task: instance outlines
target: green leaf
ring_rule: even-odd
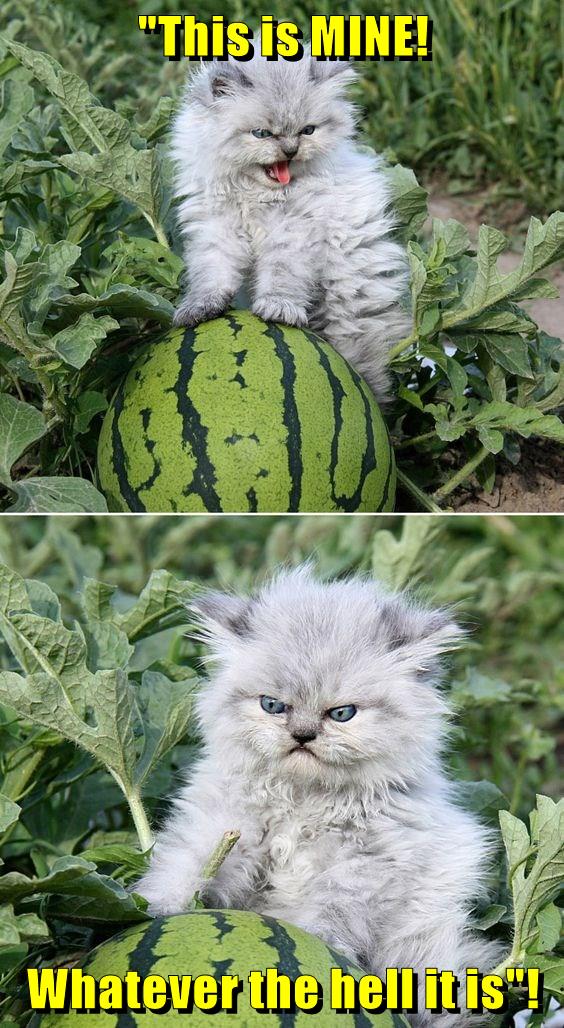
[[[564,798],[557,803],[548,797],[538,794],[536,808],[530,815],[530,835],[522,822],[507,811],[500,811],[500,823],[508,860],[510,886],[512,891],[515,923],[512,959],[519,963],[524,961],[526,952],[536,935],[536,919],[540,911],[555,898],[561,888],[564,875]]]
[[[497,454],[503,449],[504,443],[504,438],[503,433],[497,430],[488,428],[487,426],[481,426],[478,430],[478,436],[482,444],[490,453]]]
[[[166,326],[170,325],[174,309],[172,303],[159,295],[129,285],[117,284],[111,286],[97,297],[84,293],[75,295],[71,294],[64,294],[58,298],[57,302],[65,311],[110,311],[115,314],[125,317],[134,317],[157,320]]]
[[[35,407],[6,394],[0,394],[0,482],[9,487],[11,483],[11,469],[14,464],[31,444],[39,439],[45,434],[46,429],[44,417]]]
[[[560,1003],[564,1003],[564,958],[556,956],[540,957],[534,956],[526,962],[528,967],[538,968],[543,975],[543,989],[553,995]]]
[[[6,796],[0,793],[0,834],[6,831],[7,828],[18,820],[21,811],[21,807]]]
[[[462,806],[467,810],[479,814],[497,815],[498,811],[507,806],[507,801],[500,789],[493,783],[486,780],[480,781],[463,781],[456,784],[456,794]]]
[[[0,40],[6,48],[57,100],[73,119],[83,134],[83,138],[87,138],[97,147],[102,150],[110,147],[114,136],[116,121],[112,123],[112,132],[109,138],[97,121],[96,116],[99,106],[97,100],[89,91],[86,83],[81,78],[67,71],[51,56],[29,48],[2,34]]]
[[[480,227],[474,277],[461,295],[460,304],[444,312],[443,327],[447,328],[473,318],[484,310],[516,295],[522,297],[525,284],[545,267],[561,258],[564,246],[564,213],[554,212],[543,225],[536,217],[530,220],[523,257],[520,265],[508,274],[502,274],[497,265],[497,257],[505,247],[505,238],[498,230],[484,225]]]
[[[189,581],[180,581],[165,570],[153,571],[147,584],[134,604],[123,614],[117,618],[117,622],[132,643],[156,631],[176,625],[188,623],[187,605],[192,601],[197,587]]]
[[[75,409],[74,420],[74,429],[77,434],[82,434],[87,432],[90,426],[92,420],[97,414],[105,411],[108,406],[108,402],[106,398],[102,393],[92,390],[84,390],[78,398]]]
[[[0,879],[0,902],[16,903],[27,897],[46,894],[52,897],[47,908],[50,917],[64,917],[67,921],[94,923],[102,921],[140,921],[146,919],[146,901],[139,896],[128,892],[117,882],[97,872],[95,863],[77,856],[66,856],[55,860],[47,876],[30,878],[18,872],[9,872]],[[16,917],[14,926],[18,931],[20,926],[38,932],[37,919],[29,920],[30,915],[25,915],[29,919],[22,922]]]
[[[191,720],[193,708],[193,693],[198,684],[197,677],[180,681],[172,681],[159,672],[145,671],[142,678],[139,702],[143,722],[144,736],[144,746],[136,769],[135,778],[141,784],[163,756],[185,736]]]
[[[499,904],[490,904],[481,914],[474,922],[472,926],[484,932],[500,922],[507,910],[506,906]]]
[[[58,859],[54,862],[48,875],[41,878],[31,878],[17,871],[9,872],[0,877],[0,903],[14,903],[28,896],[44,893],[64,891],[79,880],[83,880],[85,876],[95,869],[95,864],[76,856],[65,856]]]
[[[12,484],[11,488],[16,494],[18,500],[8,509],[7,513],[48,513],[61,512],[76,513],[80,512],[95,513],[107,513],[106,500],[93,484],[80,478],[47,476],[27,479]]]
[[[124,672],[119,669],[84,675],[89,685],[84,694],[90,711],[88,723],[75,710],[60,679],[47,672],[32,674],[25,678],[12,672],[0,672],[0,702],[11,707],[22,717],[36,724],[54,731],[81,746],[97,760],[106,765],[126,795],[130,794],[136,758],[134,726],[137,716],[135,696]]]
[[[550,903],[538,912],[537,917],[537,924],[539,932],[536,948],[540,952],[546,952],[555,949],[562,935],[562,912],[554,903]]]
[[[119,328],[119,323],[114,319],[108,316],[103,316],[96,318],[90,313],[83,313],[76,323],[65,328],[52,337],[44,339],[44,345],[60,357],[66,363],[75,368],[80,369],[85,365],[99,345],[109,332]]]
[[[512,695],[511,685],[499,678],[495,678],[481,673],[473,668],[469,668],[464,679],[454,683],[451,692],[451,698],[456,705],[465,706],[474,706],[477,702],[481,706],[496,706],[500,703],[511,703]]]
[[[508,402],[495,401],[483,404],[479,411],[473,416],[470,423],[477,428],[485,426],[491,429],[497,428],[506,431],[513,431],[527,438],[532,435],[537,435],[560,442],[564,442],[564,425],[556,415],[545,415],[534,407],[524,408]]]
[[[423,224],[427,215],[427,191],[420,186],[414,172],[410,169],[397,164],[386,171],[391,183],[394,210],[403,229],[403,238],[408,238],[416,233]]]
[[[35,99],[33,89],[25,83],[8,80],[0,85],[0,157],[10,143],[15,130],[20,126],[22,120],[34,105]]]
[[[119,146],[114,146],[111,151],[94,154],[79,152],[61,156],[59,160],[64,167],[92,181],[95,185],[111,189],[148,214],[152,224],[158,220],[159,206],[159,172],[156,153],[153,149],[137,150],[128,143],[124,143]]]
[[[435,217],[432,221],[433,241],[436,248],[441,242],[443,249],[443,259],[448,259],[457,257],[466,252],[470,247],[470,241],[468,232],[465,226],[453,219],[449,219],[445,222]]]
[[[428,567],[428,557],[442,530],[440,520],[428,515],[422,515],[416,518],[404,518],[401,534],[398,540],[388,529],[375,532],[372,549],[372,570],[375,578],[391,589],[398,590],[409,585],[413,587],[424,578]]]
[[[511,373],[526,378],[534,378],[530,363],[528,347],[527,342],[519,335],[510,333],[502,334],[488,332],[482,343],[493,360]]]

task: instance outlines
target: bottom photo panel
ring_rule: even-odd
[[[5,516],[0,519],[0,1028],[154,1026],[183,1013],[189,1025],[390,1028],[524,1027],[564,1026],[563,887],[564,883],[563,714],[564,534],[559,516],[395,515],[219,516],[81,515],[77,516]]]

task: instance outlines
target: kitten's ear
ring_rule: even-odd
[[[412,658],[420,670],[435,671],[437,666],[437,661],[441,654],[458,647],[465,634],[464,630],[454,620],[451,611],[447,609],[429,609],[411,602],[400,596],[390,596],[383,601],[378,611],[378,639],[384,641],[388,650],[397,651],[399,658],[408,660]]]
[[[319,83],[333,79],[344,86],[354,80],[356,73],[351,62],[347,60],[320,60],[316,58],[310,57],[310,72],[312,80]]]
[[[235,595],[213,590],[201,594],[193,603],[193,608],[210,627],[217,626],[226,630],[231,634],[241,637],[249,635],[251,631],[251,613],[254,602],[248,598],[242,598]]]
[[[234,62],[214,63],[209,73],[210,89],[214,99],[234,95],[239,88],[252,88],[252,84],[250,80],[244,73],[242,69]]]

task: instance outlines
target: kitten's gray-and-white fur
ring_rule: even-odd
[[[467,966],[489,972],[497,961],[497,949],[469,928],[470,903],[482,894],[490,838],[475,818],[458,807],[439,758],[448,718],[447,704],[437,688],[440,654],[458,643],[460,631],[445,612],[427,610],[362,578],[319,584],[307,567],[276,578],[249,600],[217,593],[203,595],[197,606],[212,655],[211,673],[200,694],[197,707],[205,746],[157,839],[149,870],[135,889],[148,899],[153,913],[179,913],[199,889],[208,905],[247,909],[284,919],[317,935],[369,971],[383,975],[386,967],[414,967],[423,982],[427,966],[455,972],[463,977]],[[226,830],[238,829],[242,836],[213,881],[202,882],[202,868]],[[420,1013],[409,1015],[414,1026],[483,1024],[483,1020],[464,1013],[440,1016],[426,1012],[420,1000]],[[359,712],[344,724],[331,720],[325,712],[343,704],[356,704]],[[266,695],[288,704],[283,714],[266,714],[259,699]],[[316,736],[301,746],[298,736]]]
[[[377,157],[358,149],[354,142],[355,112],[345,90],[355,73],[346,62],[317,62],[307,53],[301,60],[269,62],[257,54],[248,62],[227,61],[204,64],[190,77],[184,103],[173,127],[172,146],[176,167],[175,194],[184,198],[178,207],[180,227],[184,237],[189,290],[180,300],[174,323],[192,326],[223,313],[249,275],[253,311],[264,320],[311,327],[335,347],[366,379],[380,400],[385,400],[388,386],[386,359],[389,346],[410,332],[411,318],[398,301],[407,288],[407,263],[404,249],[390,237],[394,224],[389,183]],[[265,169],[289,158],[290,183],[283,184]],[[265,128],[274,135],[258,139],[252,130]],[[305,126],[314,126],[313,135],[301,134]]]

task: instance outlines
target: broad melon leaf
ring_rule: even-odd
[[[158,220],[160,201],[159,172],[157,155],[154,149],[137,150],[128,143],[123,143],[108,152],[93,154],[82,151],[60,156],[59,161],[65,168],[93,181],[97,185],[113,190],[147,214],[152,224]]]
[[[403,237],[408,237],[417,233],[427,217],[427,202],[428,192],[419,184],[413,170],[397,164],[386,171],[391,184],[394,209],[403,229]]]
[[[197,587],[189,581],[180,581],[165,570],[157,570],[152,572],[147,584],[134,604],[123,614],[119,615],[117,622],[132,643],[156,631],[182,624],[188,624],[187,606],[194,596]]]
[[[564,423],[555,415],[544,414],[536,408],[524,408],[505,401],[495,401],[483,404],[478,412],[472,417],[470,424],[476,427],[485,426],[491,429],[496,428],[507,431],[513,431],[527,438],[532,435],[537,435],[560,442],[564,442]]]
[[[89,91],[85,81],[62,67],[54,58],[45,53],[34,50],[1,34],[0,41],[6,48],[57,100],[96,147],[101,150],[111,149],[112,135],[107,136],[97,123],[93,110],[100,107],[98,101]],[[111,129],[115,130],[113,121]]]
[[[85,390],[78,398],[76,404],[73,424],[76,434],[82,434],[88,431],[92,420],[96,414],[103,412],[108,408],[108,401],[102,393],[94,390]]]
[[[139,695],[139,705],[142,717],[144,734],[144,746],[135,773],[136,782],[142,783],[164,755],[184,737],[190,724],[193,707],[193,694],[198,684],[197,676],[180,681],[172,681],[159,672],[145,671],[143,675]]]
[[[537,795],[537,807],[530,815],[530,836],[524,823],[507,811],[500,811],[499,818],[508,860],[508,877],[513,896],[514,920],[514,940],[511,959],[518,963],[523,963],[528,949],[537,935],[536,919],[540,911],[555,898],[561,888],[564,875],[564,798],[557,803],[548,797]]]
[[[100,621],[110,619],[114,617],[116,613],[112,605],[112,600],[117,590],[117,586],[101,582],[91,578],[85,578],[81,598],[81,605],[87,618]]]
[[[62,623],[30,613],[12,610],[7,614],[0,613],[0,631],[21,668],[28,676],[45,675],[58,682],[68,701],[82,716],[87,696],[92,684],[92,676],[86,665],[86,647],[82,634],[78,631],[70,631]]]
[[[6,832],[4,831],[18,820],[21,810],[20,806],[2,793],[0,793],[0,833]]]
[[[124,317],[134,317],[157,320],[166,326],[170,325],[174,310],[173,304],[160,295],[128,285],[118,284],[111,286],[105,291],[96,297],[86,293],[74,295],[68,293],[57,298],[57,304],[63,307],[63,312],[70,311],[108,311]]]
[[[11,484],[10,488],[17,496],[16,502],[7,509],[7,513],[53,513],[58,512],[75,513],[79,512],[96,513],[107,513],[107,505],[105,499],[92,483],[80,478],[47,476],[26,479]]]
[[[525,284],[541,270],[561,258],[564,248],[564,212],[554,212],[543,225],[537,218],[531,218],[525,244],[523,258],[519,266],[508,274],[502,274],[497,265],[497,258],[506,245],[505,237],[498,230],[484,225],[480,226],[474,277],[463,292],[459,304],[444,311],[443,328],[461,323],[480,314],[486,308],[495,305],[506,299],[511,299],[516,294],[523,299]]]
[[[0,155],[2,155],[10,143],[15,130],[20,126],[22,120],[34,105],[35,97],[33,89],[27,84],[20,81],[16,82],[8,80],[2,83],[0,87]]]
[[[34,913],[15,914],[12,903],[0,907],[0,947],[9,946],[23,942],[34,942],[49,939],[49,931],[45,922]]]
[[[555,949],[562,935],[562,912],[554,903],[550,903],[541,909],[537,915],[537,925],[539,932],[539,936],[535,948],[542,952],[547,952]]]
[[[0,394],[0,482],[6,486],[11,487],[11,469],[14,464],[31,444],[39,439],[45,434],[46,428],[44,417],[36,408],[7,394]]]
[[[556,956],[539,957],[535,955],[531,959],[527,961],[527,966],[539,969],[543,976],[543,988],[555,996],[560,1003],[564,1003],[564,958]]]
[[[117,668],[126,669],[134,648],[129,642],[126,634],[110,621],[104,621],[92,619],[84,623],[82,627],[88,650],[88,663],[91,670],[109,670]]]
[[[79,856],[66,856],[55,860],[47,876],[30,878],[18,872],[11,872],[0,878],[0,902],[13,903],[34,895],[47,894],[53,897],[48,905],[49,916],[64,916],[65,920],[74,921],[86,920],[90,923],[101,921],[137,921],[145,919],[146,900],[136,894],[127,892],[118,882],[97,872],[95,863]]]
[[[57,355],[67,364],[77,369],[83,368],[103,339],[104,340],[109,332],[119,328],[119,323],[114,319],[108,316],[103,316],[96,318],[90,313],[83,313],[75,323],[66,327],[51,337],[42,339],[43,345]]]
[[[47,905],[47,916],[61,918],[71,923],[95,925],[99,923],[116,922],[137,922],[149,919],[147,912],[147,901],[138,894],[128,891],[111,877],[95,872],[87,875],[74,883],[69,883],[65,888],[54,890]]]
[[[130,792],[136,757],[136,746],[134,728],[138,715],[133,691],[126,674],[119,669],[108,671],[99,671],[94,675],[87,671],[89,719],[88,723],[76,712],[60,680],[48,672],[32,674],[25,678],[13,672],[0,672],[0,702],[12,708],[23,718],[58,733],[87,750],[95,759],[106,765],[126,796]]]
[[[401,536],[397,540],[389,530],[380,530],[374,534],[372,553],[372,570],[376,580],[381,581],[391,589],[398,590],[409,584],[413,587],[424,578],[428,570],[428,556],[442,530],[440,520],[428,515],[422,515],[416,518],[407,518],[403,521]]]
[[[56,859],[48,874],[41,878],[31,878],[19,872],[9,872],[0,877],[0,903],[14,903],[27,896],[45,892],[53,892],[62,891],[72,883],[82,879],[96,869],[96,865],[78,856],[66,856]]]
[[[0,615],[6,615],[13,610],[30,610],[30,604],[29,597],[24,580],[19,574],[6,565],[0,563]]]
[[[470,249],[470,239],[466,227],[454,219],[447,219],[445,222],[440,219],[434,218],[432,222],[433,242],[436,247],[441,246],[441,256],[443,260],[460,256]]]

